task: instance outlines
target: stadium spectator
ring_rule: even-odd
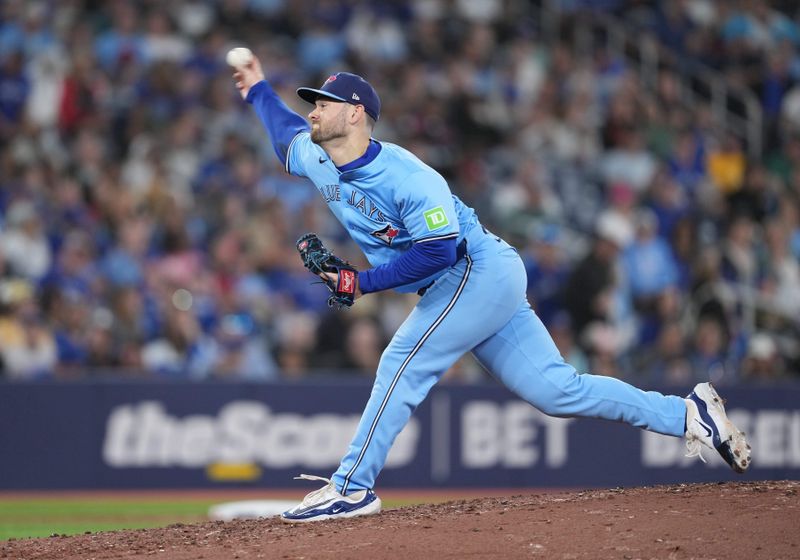
[[[18,276],[35,283],[44,278],[50,268],[52,260],[52,254],[50,246],[47,240],[41,219],[33,203],[27,200],[18,200],[12,204],[8,210],[5,221],[5,227],[0,239],[6,265],[12,276]]]
[[[622,290],[619,263],[620,251],[624,250],[631,241],[632,231],[626,222],[614,214],[605,213],[598,220],[595,238],[589,251],[573,269],[564,287],[563,300],[570,315],[573,332],[579,341],[584,335],[583,330],[593,322],[611,324],[615,321],[618,290]]]
[[[639,333],[637,339],[638,344],[652,344],[657,337],[660,327],[677,314],[678,300],[677,292],[678,268],[673,258],[673,254],[666,240],[657,235],[657,224],[655,216],[649,209],[642,209],[636,219],[636,238],[623,253],[622,258],[624,273],[629,280],[629,286],[634,307],[639,317]]]
[[[530,302],[537,314],[545,324],[551,325],[557,316],[563,314],[564,304],[562,297],[563,287],[570,276],[570,268],[565,252],[562,247],[565,237],[559,230],[557,226],[550,224],[540,228],[535,232],[536,240],[532,244],[531,251],[523,251],[523,262],[525,263],[528,280],[527,294]]]
[[[0,371],[5,377],[15,380],[30,380],[52,377],[57,357],[56,346],[52,334],[44,321],[30,285],[21,280],[4,282],[0,287]]]
[[[755,382],[767,382],[781,379],[785,374],[785,365],[775,342],[767,333],[756,333],[750,338],[747,353],[742,363],[742,377],[748,381]]]

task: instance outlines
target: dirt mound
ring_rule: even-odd
[[[177,525],[159,529],[108,532],[75,536],[17,540],[0,543],[0,558],[26,560],[147,558],[170,559],[268,559],[419,558],[497,558],[630,559],[641,558],[688,559],[800,559],[800,481],[765,481],[759,482],[681,485],[536,494],[466,500],[388,510],[377,516],[291,526],[274,519]]]

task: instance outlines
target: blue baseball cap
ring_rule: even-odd
[[[304,100],[313,104],[320,97],[328,98],[336,101],[349,103],[355,105],[363,105],[367,114],[377,121],[380,113],[381,102],[374,88],[362,77],[348,72],[339,72],[328,77],[320,89],[302,87],[297,89],[297,94]]]

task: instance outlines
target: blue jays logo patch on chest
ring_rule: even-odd
[[[371,232],[371,235],[383,241],[389,245],[391,245],[393,240],[396,238],[399,233],[399,229],[394,227],[392,224],[386,224],[384,227],[378,230]]]

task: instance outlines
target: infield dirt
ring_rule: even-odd
[[[800,481],[764,481],[760,482],[700,484],[518,495],[501,498],[483,498],[386,510],[378,516],[289,526],[276,519],[176,525],[158,529],[119,531],[64,537],[14,540],[0,543],[0,558],[20,560],[59,559],[67,560],[152,558],[161,559],[362,559],[494,558],[599,559],[800,559]]]

